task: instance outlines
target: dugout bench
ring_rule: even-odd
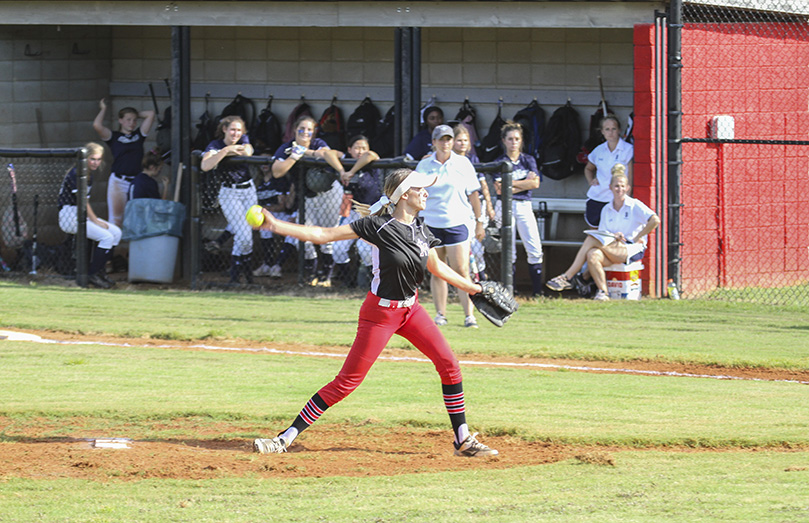
[[[586,205],[586,199],[556,198],[532,198],[532,207],[537,220],[543,247],[579,247],[583,240],[582,234],[577,234],[575,239],[568,239],[560,238],[560,216],[566,214],[584,216]],[[573,237],[570,232],[566,231],[569,238]]]
[[[586,199],[562,198],[534,197],[532,201],[532,207],[540,233],[544,253],[543,262],[543,278],[546,280],[564,271],[569,265],[584,239],[583,230],[589,228],[583,218],[586,205]],[[518,262],[516,266],[515,285],[519,282],[521,287],[530,286],[530,278],[528,274],[526,264]],[[518,235],[516,239],[519,259],[524,259],[525,254]]]

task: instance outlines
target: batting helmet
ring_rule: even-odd
[[[315,167],[308,170],[305,176],[306,187],[311,191],[317,193],[321,193],[330,190],[334,181],[336,180],[336,176],[333,170],[324,168]]]

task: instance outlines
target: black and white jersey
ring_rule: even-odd
[[[362,239],[372,244],[373,276],[371,290],[375,295],[392,300],[404,300],[414,295],[425,276],[429,249],[440,243],[423,223],[423,219],[417,217],[409,226],[388,215],[365,217],[350,224],[353,231]]]

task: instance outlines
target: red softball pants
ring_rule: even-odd
[[[319,390],[318,394],[328,406],[332,406],[346,397],[359,386],[393,334],[398,334],[409,341],[433,363],[444,385],[460,384],[462,377],[460,367],[447,341],[428,313],[416,299],[412,307],[391,308],[379,306],[380,298],[369,292],[360,310],[357,335],[342,367],[335,379]]]

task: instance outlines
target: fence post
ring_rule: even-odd
[[[191,168],[187,170],[190,174],[189,191],[189,222],[188,226],[189,236],[189,249],[190,281],[192,290],[199,290],[199,275],[201,271],[201,261],[200,257],[201,239],[201,194],[199,182],[200,171],[201,153],[196,150],[191,156]]]
[[[512,173],[513,167],[511,162],[503,161],[500,166],[501,176],[501,216],[502,220],[501,227],[501,280],[504,286],[513,294],[514,288],[512,263],[514,242],[512,241],[514,232],[512,222]]]
[[[88,283],[87,236],[87,203],[88,197],[87,193],[88,181],[87,160],[88,150],[82,147],[77,155],[77,219],[76,244],[75,248],[76,256],[76,282],[81,287],[87,287]]]
[[[671,0],[669,8],[668,39],[668,81],[668,222],[668,277],[676,283],[678,288],[682,289],[681,275],[680,198],[682,155],[682,102],[681,98],[682,76],[681,30],[682,26],[682,0]]]

